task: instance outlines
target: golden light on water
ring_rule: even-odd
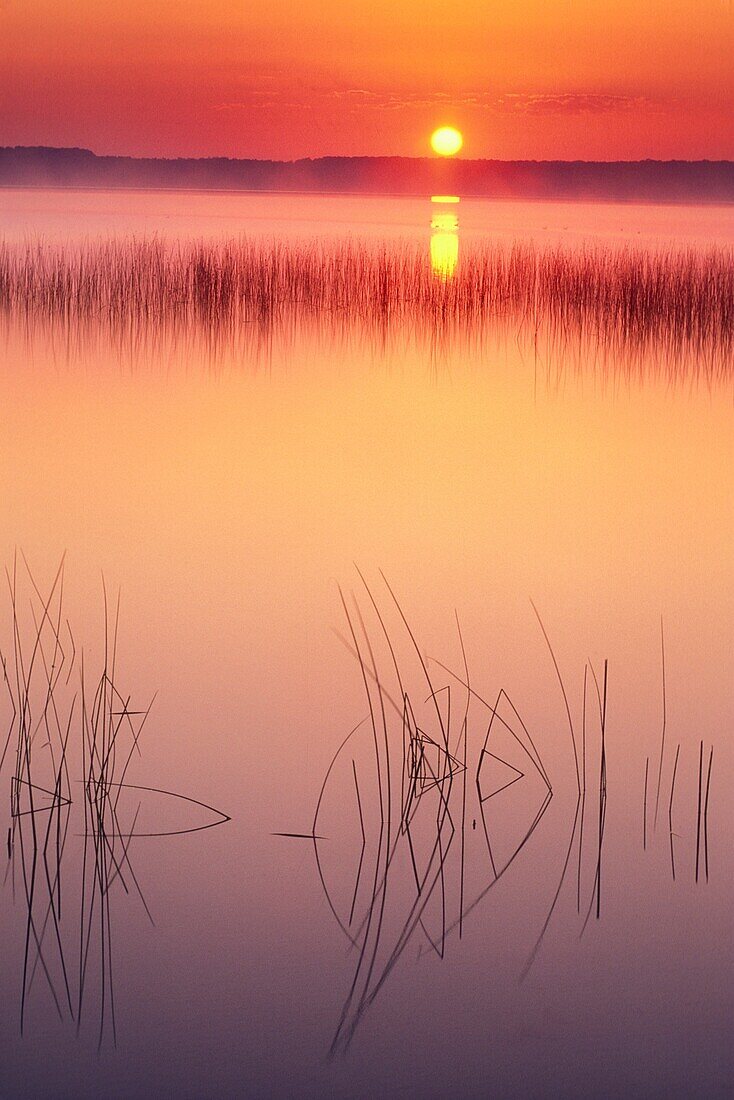
[[[431,223],[431,229],[443,232],[451,232],[455,233],[458,229],[458,219],[454,214],[446,213],[438,213],[433,216]]]
[[[460,131],[453,127],[445,126],[435,130],[431,136],[431,145],[434,152],[441,156],[452,156],[458,153],[463,145],[463,137]]]
[[[431,238],[430,249],[431,266],[435,275],[444,280],[452,278],[455,273],[458,261],[458,235],[453,232],[441,231],[433,234]]]
[[[443,280],[447,280],[453,277],[457,269],[459,248],[458,229],[458,217],[453,209],[440,209],[447,206],[452,207],[459,202],[459,196],[432,196],[431,202],[439,207],[432,213],[431,224],[430,258],[432,270],[436,276]]]

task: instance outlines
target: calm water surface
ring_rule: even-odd
[[[20,1017],[28,905],[17,841],[6,864],[0,956],[2,1093],[13,1096],[722,1096],[732,1094],[732,875],[734,443],[731,379],[705,383],[686,370],[675,381],[615,364],[548,363],[509,338],[430,354],[399,332],[383,343],[330,340],[315,325],[253,356],[143,347],[136,358],[105,346],[72,354],[11,325],[0,350],[0,550],[9,570],[21,549],[46,595],[65,552],[63,615],[95,676],[104,650],[102,575],[111,603],[122,592],[116,672],[133,711],[157,695],[127,777],[130,784],[183,794],[232,817],[216,828],[180,833],[211,820],[201,807],[129,789],[121,806],[129,831],[179,834],[132,837],[127,854],[155,924],[151,924],[128,870],[110,885],[107,941],[112,960],[116,1045],[107,1015],[99,1045],[104,966],[92,936],[80,1033],[68,1009],[54,929],[41,938],[48,976],[38,964]],[[114,234],[215,237],[410,239],[430,249],[436,205],[427,201],[316,197],[1,192],[0,235],[72,241]],[[458,252],[472,239],[706,247],[734,242],[732,209],[459,203]],[[61,936],[77,1016],[83,820],[74,817],[69,810]],[[32,588],[19,556],[19,615],[30,630]],[[12,668],[13,634],[10,599],[1,612],[3,654]],[[0,781],[7,791],[16,762],[9,754]],[[706,835],[698,825],[709,792]]]

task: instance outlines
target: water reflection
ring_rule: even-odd
[[[513,885],[496,892],[499,881],[523,879],[530,867],[532,886],[521,899],[520,913],[536,912],[517,978],[522,981],[531,969],[558,912],[581,940],[591,920],[599,921],[606,910],[607,842],[607,736],[608,662],[586,661],[576,684],[561,673],[549,635],[536,609],[535,614],[556,678],[557,698],[567,717],[565,764],[556,759],[548,729],[532,731],[504,688],[490,699],[470,665],[458,616],[455,625],[459,657],[455,669],[423,650],[385,576],[374,589],[360,573],[360,589],[341,599],[347,627],[341,640],[358,665],[368,712],[340,743],[322,781],[310,831],[278,832],[273,835],[313,841],[317,872],[330,911],[354,952],[351,982],[331,1044],[330,1055],[346,1053],[362,1020],[401,958],[413,946],[418,960],[428,954],[444,960],[450,941],[459,940],[485,903],[500,896],[498,917],[505,945],[512,939],[514,917],[508,907]],[[635,834],[635,862],[652,846],[657,823],[653,806],[669,806],[668,829],[662,823],[656,839],[663,879],[668,845],[670,849],[670,877],[676,882],[675,837],[686,843],[686,864],[696,883],[709,882],[709,803],[714,747],[699,742],[697,773],[689,766],[683,790],[675,791],[681,745],[665,745],[665,717],[657,755],[645,758],[643,785],[635,767],[625,784],[635,794],[627,808],[626,832]],[[664,716],[666,712],[664,644],[660,649]],[[680,835],[673,812],[687,819]],[[548,813],[557,794],[561,799],[555,815]],[[666,887],[657,879],[658,905]],[[625,853],[626,875],[631,874],[630,852]],[[693,745],[684,749],[691,764]],[[551,697],[544,708],[553,713]]]
[[[473,348],[510,339],[557,371],[573,366],[638,373],[664,370],[671,380],[732,378],[734,268],[729,250],[649,252],[614,247],[543,249],[521,243],[508,248],[474,243],[458,265],[458,225],[455,196],[435,196],[429,257],[410,248],[376,250],[354,241],[337,248],[292,243],[267,246],[245,240],[171,246],[153,238],[85,243],[72,253],[38,242],[0,249],[0,333],[19,343],[22,354],[58,356],[67,360],[112,351],[117,358],[137,364],[145,353],[160,361],[179,351],[187,357],[203,356],[209,361],[269,358],[276,343],[290,357],[295,334],[306,328],[341,344],[355,336],[382,351],[387,333],[397,349]]]
[[[457,268],[459,247],[458,232],[458,215],[450,208],[457,205],[460,201],[458,196],[437,195],[430,198],[433,205],[431,221],[432,232],[430,246],[431,267],[435,275],[444,281],[453,277]]]
[[[8,576],[12,616],[12,643],[0,653],[5,696],[12,715],[0,754],[0,771],[7,760],[13,762],[5,878],[20,901],[25,920],[20,1007],[20,1031],[24,1033],[32,994],[42,985],[60,1019],[74,1022],[78,1033],[89,1017],[95,1018],[99,1047],[107,1036],[116,1044],[114,940],[123,899],[138,901],[151,925],[155,922],[133,859],[136,838],[168,837],[207,830],[228,821],[228,816],[197,799],[128,780],[153,703],[138,708],[120,688],[117,665],[119,605],[115,611],[105,606],[104,666],[99,677],[90,682],[88,665],[63,612],[64,566],[60,565],[50,589],[43,594],[26,564],[21,577],[17,561]],[[30,608],[30,622],[21,609]]]
[[[461,203],[462,259],[447,282],[431,269],[428,193],[409,250],[401,222],[359,246],[334,219],[318,222],[326,244],[272,224],[252,254],[211,234],[210,247],[196,250],[184,236],[158,257],[140,248],[135,297],[111,294],[128,269],[107,264],[83,295],[68,264],[50,268],[33,306],[18,297],[1,363],[3,561],[26,545],[50,582],[61,546],[86,580],[68,589],[69,618],[102,646],[98,569],[119,578],[125,594],[119,684],[135,689],[127,710],[146,708],[156,686],[163,688],[128,777],[237,809],[235,824],[168,841],[136,835],[193,825],[186,804],[125,788],[119,800],[71,768],[71,796],[40,735],[30,754],[34,805],[50,810],[15,818],[16,907],[4,890],[3,1094],[22,1096],[233,1095],[355,1095],[625,1096],[720,1095],[731,1067],[732,739],[731,651],[734,618],[730,319],[723,272],[698,251],[688,275],[661,252],[626,266],[610,229],[593,262],[573,246],[586,222],[569,204],[553,251],[538,232],[534,261],[526,228],[544,207],[515,208],[520,250],[488,228],[510,208],[487,206],[485,243],[476,234],[477,204]],[[369,563],[368,580],[389,631],[412,712],[403,730],[392,657],[366,591],[354,583],[382,683],[390,734],[384,743],[379,692],[370,675],[385,805],[390,750],[390,869],[381,832],[377,758],[370,720],[347,742],[329,776],[313,840],[267,838],[268,830],[312,831],[317,796],[339,744],[369,710],[359,663],[332,638],[331,623],[348,632],[335,606],[331,577],[350,578],[353,559]],[[563,672],[577,736],[584,795],[583,671],[589,657],[603,686],[603,658],[609,657],[608,798],[599,887],[599,817],[605,806],[596,686],[587,674],[586,803],[580,807],[566,711],[526,595],[535,595]],[[90,813],[85,910],[93,913],[79,1043],[69,1014],[44,861],[55,884],[57,827],[63,842],[60,927],[74,1013],[78,1017],[84,805]],[[467,680],[452,610],[458,606],[472,689],[499,711],[484,749],[492,713],[472,694],[465,772],[462,731],[467,689],[429,660],[449,750],[416,653],[388,593],[370,569],[379,562],[394,585],[421,649]],[[538,747],[554,796],[522,851],[470,914],[468,907],[502,870],[544,804],[545,784],[501,720],[518,723],[496,697],[504,686]],[[112,1004],[105,1000],[105,1049],[94,1056],[102,997],[102,912],[108,912],[118,1043],[112,1051]],[[17,1037],[27,916],[20,843],[33,899],[25,1043]],[[666,740],[661,779],[660,613],[670,625]],[[542,929],[560,882],[576,818],[575,839],[553,918],[524,985],[517,980]],[[358,978],[335,1049],[340,1052],[358,1024],[348,1059],[324,1062],[355,974]],[[536,323],[551,320],[558,353],[533,355]],[[613,216],[649,231],[662,214],[616,206]],[[41,962],[36,966],[35,930],[65,1017],[61,1027]],[[360,948],[352,948],[321,892],[314,842],[336,913]],[[17,737],[0,778],[7,819]],[[686,242],[693,214],[669,209],[667,216]],[[465,775],[464,903],[461,907],[461,824]],[[132,737],[126,718],[116,742],[120,763]],[[128,857],[158,927],[149,929]],[[93,695],[102,666],[88,652],[88,681]],[[350,610],[367,668],[373,667],[357,615]],[[1,751],[13,708],[2,699]],[[69,746],[82,751],[76,718]],[[43,308],[56,343],[48,349]],[[691,281],[681,309],[672,300]]]

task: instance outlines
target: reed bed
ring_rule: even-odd
[[[370,246],[362,243],[285,243],[239,239],[216,242],[166,241],[155,238],[115,238],[64,246],[38,241],[0,244],[0,316],[32,333],[39,327],[145,343],[171,337],[203,341],[216,348],[235,347],[244,336],[289,330],[294,325],[313,322],[336,333],[384,334],[394,332],[419,340],[483,337],[501,331],[549,349],[581,348],[596,353],[651,358],[729,379],[734,361],[734,253],[730,248],[650,250],[623,248],[481,244],[466,247],[451,278],[432,269],[427,251],[412,244]]]

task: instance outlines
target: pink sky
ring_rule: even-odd
[[[464,156],[511,158],[734,158],[734,4],[729,0],[596,0],[543,2],[539,0],[472,0],[456,5],[423,0],[139,0],[112,6],[89,0],[0,0],[0,144],[84,145],[100,153],[151,155],[216,155],[288,158],[329,154],[424,154],[431,129],[448,122],[465,132]]]

